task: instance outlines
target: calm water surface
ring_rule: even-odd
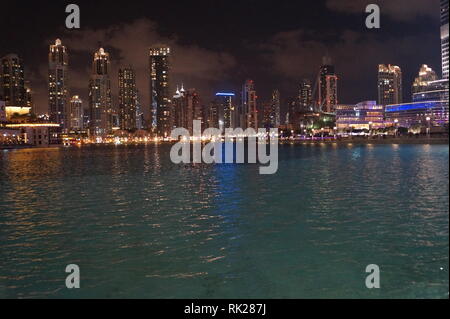
[[[0,298],[448,298],[449,284],[449,145],[320,146],[282,146],[280,150],[280,168],[275,176],[261,176],[256,165],[175,165],[170,162],[168,146],[91,147],[78,149],[56,149],[0,151]],[[381,290],[368,290],[365,286],[365,267],[370,264],[378,264],[382,270]],[[78,264],[81,269],[81,290],[70,291],[65,288],[65,269],[68,264]]]

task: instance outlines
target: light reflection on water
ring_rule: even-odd
[[[442,298],[448,296],[448,146],[415,145],[323,146],[285,146],[280,148],[280,168],[275,176],[262,176],[255,165],[172,165],[169,158],[169,147],[163,145],[22,150],[0,153],[0,298],[77,298],[335,298]],[[70,291],[64,288],[66,265],[76,263],[82,270],[82,290]],[[372,291],[365,289],[365,267],[373,263],[380,265],[382,272],[382,290]]]

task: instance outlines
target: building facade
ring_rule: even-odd
[[[101,47],[99,51],[95,52],[92,68],[92,73],[89,88],[89,125],[91,134],[98,136],[105,135],[111,132],[113,125],[113,114],[111,90],[110,71],[110,55]]]
[[[49,113],[50,121],[61,125],[61,129],[67,129],[69,125],[68,112],[69,93],[68,92],[68,65],[69,67],[68,53],[66,47],[62,45],[61,40],[57,39],[54,45],[50,45],[49,54],[49,74],[48,79],[49,101]]]
[[[310,112],[314,110],[313,108],[312,87],[311,81],[307,79],[303,79],[300,84],[299,97],[299,103],[300,111],[303,112]]]
[[[416,102],[404,104],[390,105],[386,106],[385,116],[387,122],[399,126],[409,128],[415,125],[425,126],[429,125],[436,126],[441,126],[448,124],[449,116],[449,111],[448,102],[442,101],[425,101],[423,102]]]
[[[210,110],[212,112],[209,116],[214,126],[209,126],[212,127],[218,128],[223,131],[229,128],[234,128],[234,123],[235,113],[236,107],[234,101],[235,95],[236,94],[232,93],[221,92],[216,94],[216,98]],[[215,121],[217,117],[217,122]]]
[[[245,129],[250,128],[254,128],[252,129],[258,130],[258,117],[257,102],[257,98],[254,81],[250,80],[247,80],[243,87],[242,94],[242,98],[241,105],[242,115],[241,128]]]
[[[323,64],[320,69],[319,80],[318,79],[319,87],[319,93],[318,104],[322,112],[331,113],[335,113],[335,107],[338,103],[338,78],[335,72],[335,68],[331,61],[330,57],[323,57]]]
[[[441,33],[442,55],[442,77],[445,79],[449,79],[449,0],[441,0]]]
[[[385,126],[384,115],[384,106],[381,105],[377,105],[376,101],[367,101],[352,105],[338,105],[336,108],[336,125],[339,130],[348,129],[365,129],[369,130],[373,129],[382,128]]]
[[[134,70],[130,68],[119,69],[119,122],[121,130],[125,130],[130,131],[137,129],[137,115],[139,111],[137,103],[138,101],[138,96],[136,84],[136,76]]]
[[[401,104],[403,100],[402,75],[400,67],[392,65],[388,65],[380,64],[378,70],[378,104],[381,105],[397,104]]]
[[[0,98],[5,102],[6,106],[13,106],[22,107],[26,106],[26,95],[24,75],[24,68],[22,60],[15,54],[8,54],[1,59],[0,80]]]
[[[151,130],[160,137],[170,137],[172,128],[171,118],[172,120],[169,82],[170,80],[170,57],[171,51],[169,47],[165,46],[150,48],[150,82],[151,104],[151,115],[149,119]]]
[[[82,101],[79,96],[73,96],[70,101],[69,106],[69,129],[72,130],[76,131],[80,131],[84,129],[84,112],[83,105]]]

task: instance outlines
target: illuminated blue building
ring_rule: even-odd
[[[448,124],[449,116],[449,112],[448,101],[437,100],[437,101],[416,102],[404,104],[388,105],[385,110],[385,115],[387,123],[395,123],[399,126],[408,128],[414,125],[428,125],[428,118],[432,126],[441,126]]]

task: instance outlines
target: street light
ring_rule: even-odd
[[[397,137],[398,130],[398,126],[399,120],[397,119],[394,120],[395,126],[395,137]]]
[[[429,117],[426,118],[427,124],[427,137],[430,138],[431,124],[431,118]]]

